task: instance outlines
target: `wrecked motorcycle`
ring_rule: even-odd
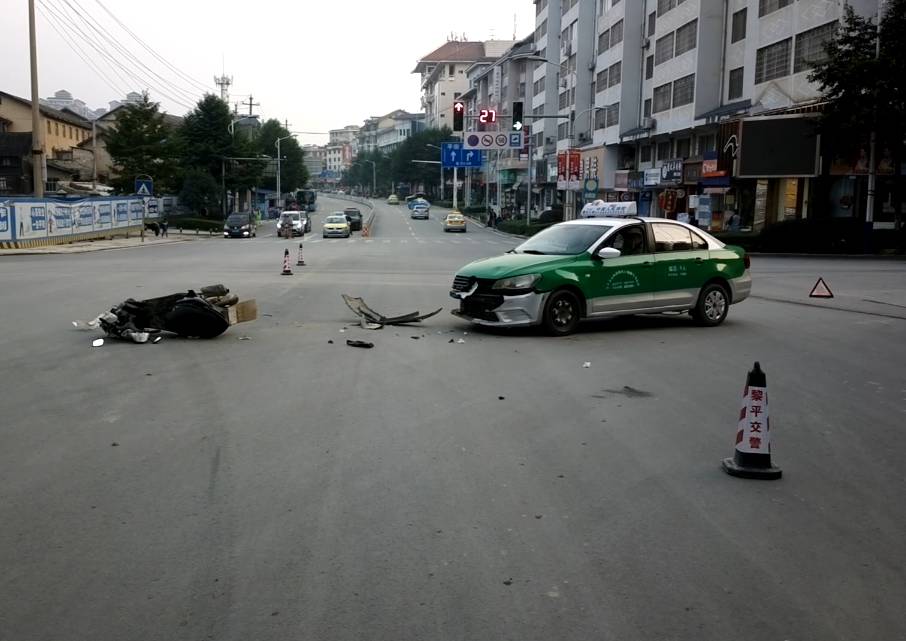
[[[130,340],[139,343],[147,342],[151,334],[157,334],[164,331],[191,338],[215,338],[224,332],[233,324],[254,320],[257,316],[257,306],[254,300],[241,301],[223,285],[218,284],[200,288],[199,292],[192,290],[144,300],[128,299],[87,323],[74,322],[74,326],[89,329],[99,328],[109,336]]]

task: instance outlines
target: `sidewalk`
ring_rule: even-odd
[[[463,213],[463,216],[469,220],[473,224],[490,232],[498,235],[504,238],[511,239],[525,239],[529,236],[508,233],[500,231],[495,228],[490,228],[478,219],[474,217],[476,214],[471,214]],[[452,209],[431,205],[431,209],[441,212],[444,216],[452,211]]]
[[[170,231],[168,237],[156,237],[152,234],[146,235],[143,243],[140,236],[134,236],[100,240],[91,240],[65,244],[23,249],[6,249],[0,250],[0,256],[58,254],[74,254],[110,250],[114,250],[156,246],[191,241],[197,239],[219,238],[219,236],[212,237],[207,234],[201,234],[197,236],[192,232],[177,233]]]

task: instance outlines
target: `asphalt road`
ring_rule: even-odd
[[[0,427],[0,632],[2,641],[89,640],[546,640],[896,640],[906,636],[906,522],[903,429],[906,421],[906,261],[755,258],[753,298],[733,309],[719,328],[700,329],[684,316],[626,319],[589,324],[573,337],[555,340],[535,331],[479,331],[451,316],[448,289],[456,269],[469,260],[503,252],[516,241],[474,225],[463,235],[443,234],[439,220],[409,221],[406,208],[379,204],[373,237],[323,241],[317,233],[304,239],[305,266],[280,277],[283,248],[297,249],[266,226],[252,240],[206,240],[91,254],[0,257],[0,366],[5,400]],[[95,335],[71,327],[127,297],[148,297],[217,282],[258,301],[262,317],[210,341],[167,339],[159,344],[89,346]],[[775,462],[785,471],[780,482],[731,479],[720,470],[720,459],[731,455],[745,373],[757,359],[768,374]],[[359,295],[384,314],[445,309],[418,327],[359,330],[339,294]],[[817,276],[824,276],[837,297],[828,303],[806,298]],[[322,197],[314,231],[325,214],[344,205]],[[374,341],[371,351],[345,346],[347,337]]]

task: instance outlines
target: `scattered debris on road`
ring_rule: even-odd
[[[584,362],[582,367],[585,368],[590,368],[591,366],[591,362],[585,361],[587,362]]]
[[[365,341],[347,339],[346,344],[349,346],[369,349],[374,347],[373,343]]]
[[[383,329],[383,325],[379,323],[375,323],[367,321],[363,316],[360,320],[359,326],[363,329],[372,330],[378,330]]]
[[[327,340],[328,344],[334,344],[334,341],[331,339]]]
[[[630,386],[624,386],[623,388],[618,390],[612,389],[601,390],[611,394],[625,396],[629,398],[644,398],[653,396],[652,393],[634,388]]]
[[[372,309],[366,304],[362,298],[357,297],[353,297],[343,294],[342,297],[347,306],[359,317],[371,323],[383,325],[399,325],[418,322],[440,313],[442,307],[433,312],[422,315],[417,311],[400,316],[388,317],[381,314]]]
[[[92,343],[92,347],[100,347],[104,345],[104,339],[98,338],[100,339],[95,339]]]
[[[136,343],[147,343],[151,335],[166,331],[185,337],[200,338],[213,338],[220,335],[232,325],[255,320],[258,315],[257,302],[253,299],[242,301],[222,284],[200,288],[200,293],[190,290],[161,297],[143,300],[128,299],[88,322],[74,321],[73,326],[80,330],[101,329],[110,337],[131,340]],[[103,345],[103,340],[99,339],[92,344],[96,347]],[[156,336],[152,342],[159,343],[162,337]]]
[[[511,577],[503,581],[503,583],[505,586],[509,586],[512,585],[513,581],[513,580]]]
[[[461,338],[457,340],[458,345],[459,344],[464,344],[466,341],[463,339]]]

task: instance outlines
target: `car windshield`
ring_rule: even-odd
[[[612,227],[601,225],[563,224],[548,227],[514,249],[516,253],[567,255],[575,255],[586,251],[603,235]]]
[[[284,214],[281,219],[281,220],[285,222],[292,221],[298,221],[300,220],[300,216],[296,213],[297,214]]]
[[[227,224],[232,225],[242,225],[248,223],[248,218],[249,217],[237,214],[229,216],[227,220]]]
[[[343,224],[347,222],[345,215],[331,215],[326,218],[325,222],[332,224]]]

